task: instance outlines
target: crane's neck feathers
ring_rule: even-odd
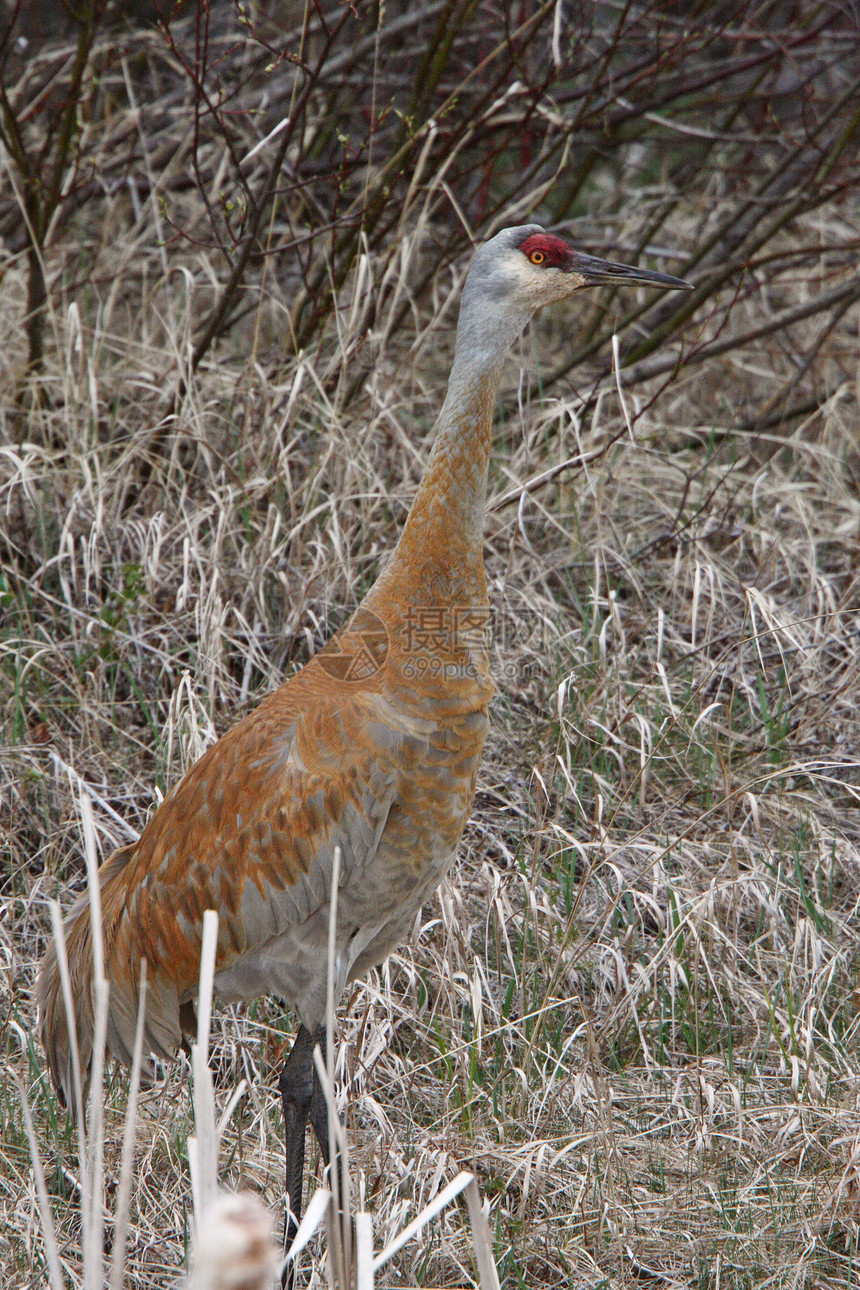
[[[518,300],[511,290],[511,271],[497,251],[512,248],[537,225],[522,229],[506,230],[479,250],[473,261],[462,295],[454,358],[445,400],[438,419],[435,443],[397,547],[378,585],[380,603],[403,605],[431,603],[437,597],[476,608],[487,604],[483,557],[483,523],[493,414],[506,355],[533,313],[537,302]],[[377,599],[372,591],[368,603]]]

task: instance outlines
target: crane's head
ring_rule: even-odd
[[[501,305],[530,315],[543,306],[564,299],[585,288],[610,283],[642,284],[664,289],[691,289],[691,284],[671,275],[637,268],[602,259],[577,251],[561,238],[545,231],[538,225],[526,225],[503,230],[480,248],[473,259],[464,295],[477,293],[488,304]]]
[[[479,248],[473,258],[463,290],[457,336],[458,375],[462,365],[499,366],[511,344],[539,308],[564,299],[585,288],[613,282],[646,285],[664,289],[690,289],[690,284],[673,276],[603,260],[575,250],[562,239],[533,224],[505,229]]]

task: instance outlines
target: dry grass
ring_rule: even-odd
[[[612,382],[586,423],[577,391],[582,371],[543,390],[541,376],[562,362],[578,313],[539,320],[511,362],[497,423],[491,487],[486,536],[498,690],[475,810],[455,868],[402,947],[342,1007],[337,1078],[360,1194],[382,1243],[463,1167],[474,1170],[491,1202],[497,1262],[508,1287],[651,1283],[743,1287],[856,1285],[860,1191],[860,1063],[855,985],[860,935],[859,717],[860,513],[857,305],[851,306],[813,357],[821,411],[751,437],[734,431],[784,383],[804,342],[802,323],[680,375],[637,386],[628,396],[636,440],[631,441]],[[216,275],[205,249],[165,243],[156,201],[138,212],[127,188],[116,188],[98,224],[75,225],[53,242],[57,271],[40,401],[21,383],[24,264],[10,256],[0,288],[0,630],[3,1127],[0,1161],[0,1261],[10,1288],[45,1284],[33,1180],[12,1071],[26,1084],[48,1168],[68,1284],[81,1284],[75,1139],[46,1084],[33,1028],[32,986],[54,895],[66,906],[83,881],[78,786],[88,787],[103,855],[141,828],[162,793],[211,740],[315,650],[356,604],[396,538],[427,452],[449,361],[457,282],[447,269],[390,329],[428,245],[420,208],[402,235],[403,258],[369,261],[344,289],[338,321],[314,351],[286,360],[278,346],[288,300],[271,273],[258,305],[192,373],[186,361],[191,324]],[[141,1098],[127,1284],[153,1290],[179,1277],[189,1230],[189,1066],[181,1059]],[[242,1076],[250,1087],[225,1136],[222,1180],[281,1205],[283,1137],[275,1081],[293,1025],[275,1000],[219,1012],[213,1042],[219,1107]],[[403,1251],[381,1284],[473,1285],[467,1222],[453,1208]],[[376,335],[376,366],[347,404],[351,329],[392,262],[401,278]],[[118,1071],[106,1096],[108,1177],[118,1178],[126,1079]],[[751,294],[731,325],[746,331],[804,296]],[[835,206],[793,234],[839,243],[847,217]],[[694,214],[681,208],[660,236],[682,247]],[[84,284],[72,270],[83,239],[93,268]]]

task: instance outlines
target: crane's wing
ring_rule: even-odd
[[[203,913],[208,907],[220,911],[216,974],[253,960],[254,954],[308,921],[329,903],[335,847],[340,847],[345,880],[357,875],[374,857],[398,788],[398,770],[427,750],[430,724],[397,715],[383,697],[365,690],[350,694],[336,686],[306,694],[292,683],[271,696],[205,753],[160,805],[137,843],[112,855],[100,871],[106,969],[111,988],[108,1042],[112,1052],[129,1063],[134,1039],[141,957],[149,963],[145,1029],[146,1049],[168,1056],[180,1042],[180,1004],[197,988]],[[88,907],[82,899],[67,916],[67,940],[78,1007],[83,1056],[89,1058],[91,950]],[[41,990],[44,1038],[51,1054],[51,1029],[57,1032],[52,1063],[64,1085],[68,1062],[63,1025],[46,1015],[62,1008],[47,959]]]

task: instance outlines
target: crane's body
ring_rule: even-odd
[[[273,992],[293,1004],[303,1027],[280,1081],[287,1118],[288,1186],[296,1211],[308,1112],[319,1136],[323,1113],[311,1106],[310,1041],[325,1017],[328,935],[334,853],[340,847],[334,994],[390,954],[450,865],[471,808],[493,691],[484,636],[488,605],[482,550],[482,530],[493,411],[504,358],[535,309],[593,283],[618,279],[670,287],[686,286],[681,280],[592,259],[532,225],[502,231],[476,253],[463,293],[455,358],[431,456],[395,552],[351,620],[312,660],[209,749],[165,798],[136,842],[112,854],[100,871],[105,968],[111,986],[108,1047],[127,1064],[132,1052],[142,959],[147,960],[145,1047],[161,1056],[172,1056],[181,1040],[182,1006],[196,995],[204,910],[219,910],[215,992],[227,1002]],[[92,1044],[92,958],[88,903],[82,897],[65,922],[81,1061],[88,1063]],[[54,1077],[73,1106],[72,1066],[55,953],[49,947],[40,984],[41,1031]]]

